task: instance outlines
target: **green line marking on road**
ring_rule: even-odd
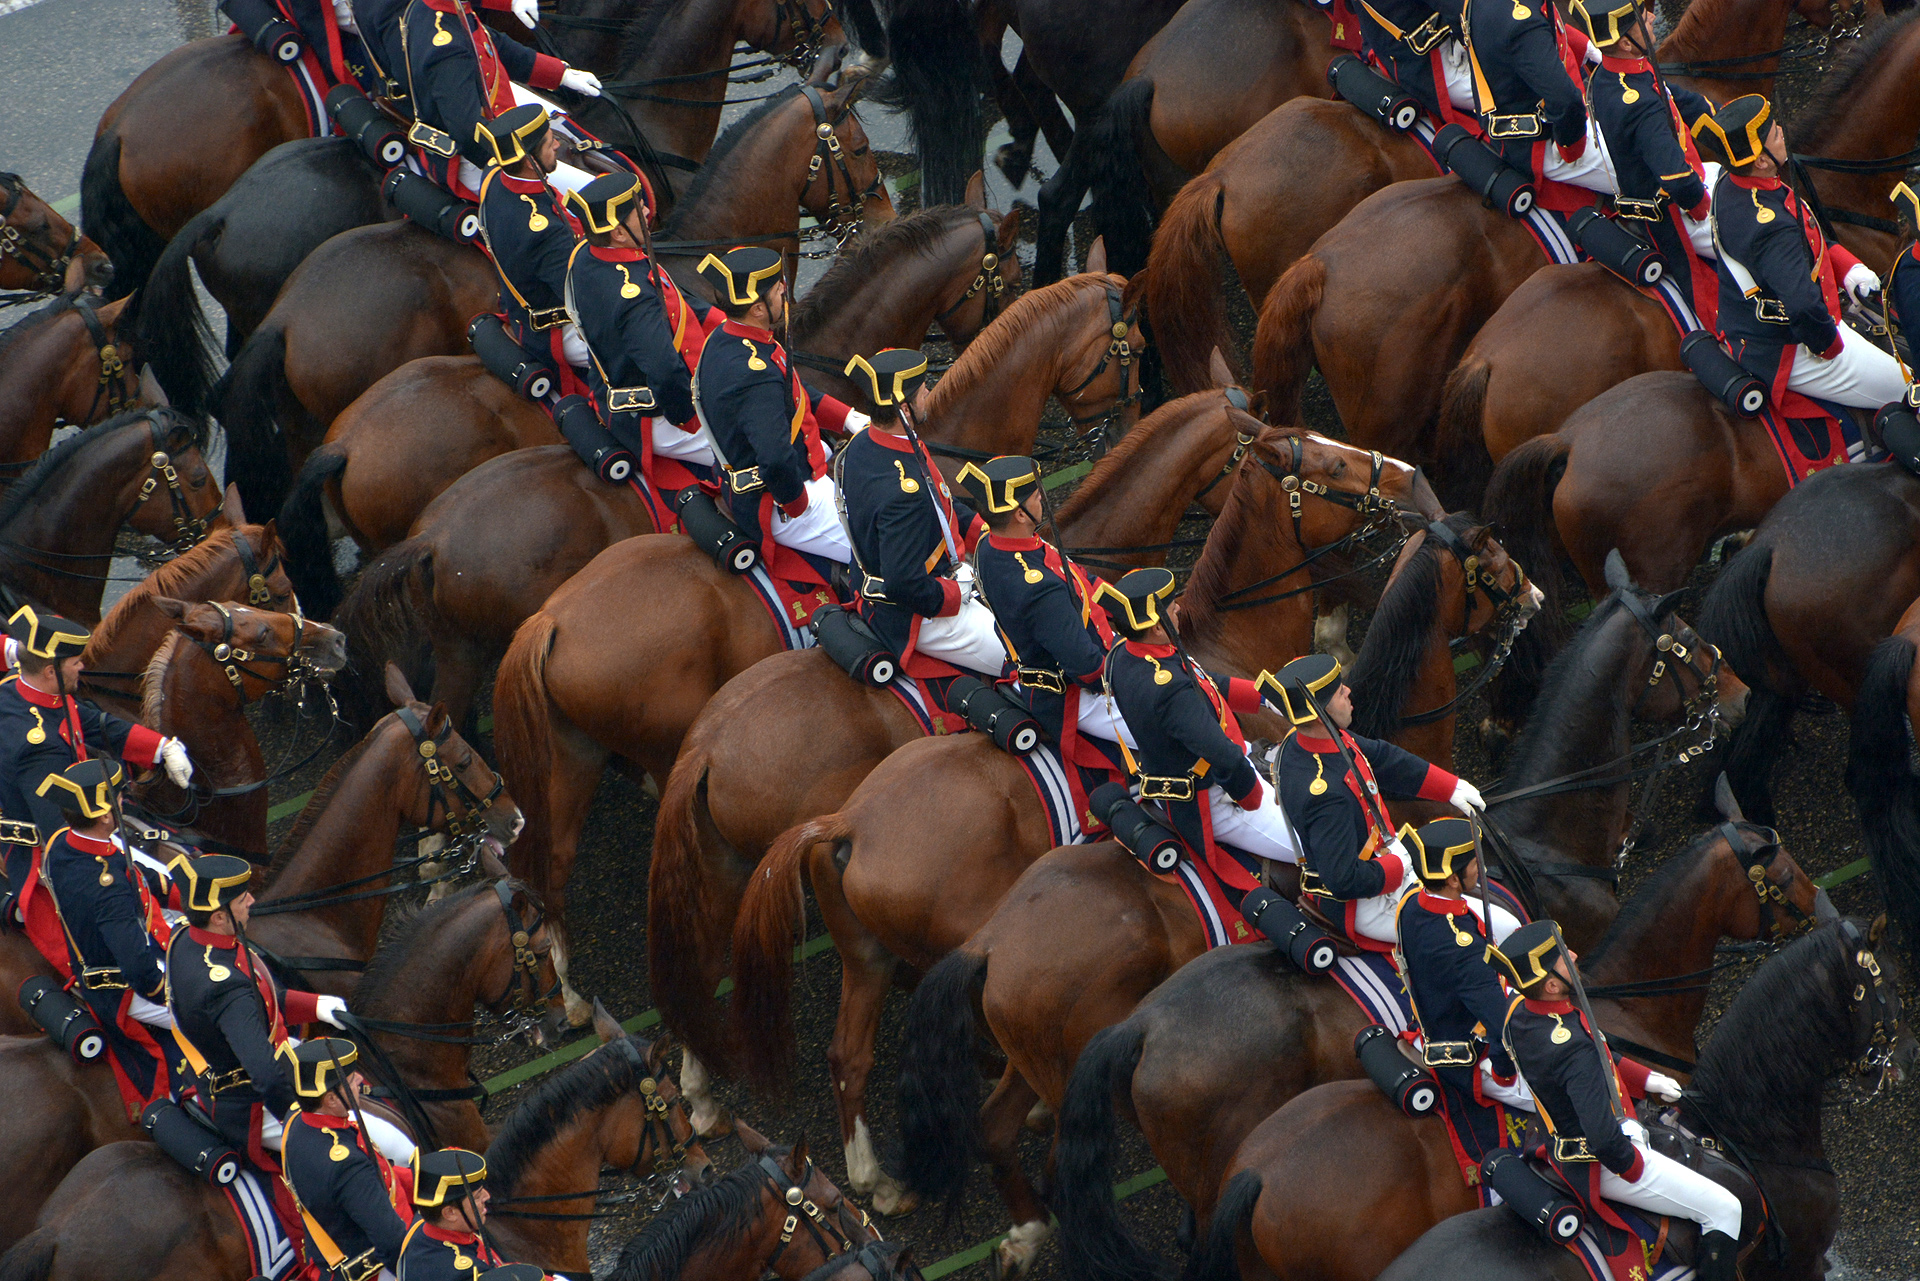
[[[1087,475],[1092,470],[1092,463],[1088,461],[1063,468],[1044,477],[1042,483],[1045,488],[1050,490]]]
[[[947,1257],[923,1269],[922,1274],[926,1281],[935,1281],[956,1271],[982,1261],[1006,1239],[1007,1234],[1002,1233]],[[1162,1167],[1156,1166],[1113,1187],[1115,1201],[1121,1201],[1167,1180],[1167,1175]],[[1057,1218],[1052,1223],[1057,1229]]]
[[[1814,879],[1813,883],[1819,888],[1826,889],[1845,883],[1867,873],[1870,867],[1869,859],[1862,858]]]
[[[75,193],[51,203],[50,207],[62,217],[71,220],[80,208],[81,197],[79,193]]]

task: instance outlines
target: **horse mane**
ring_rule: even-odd
[[[1680,851],[1658,865],[1621,905],[1617,915],[1602,938],[1582,960],[1583,967],[1591,967],[1608,956],[1610,948],[1629,936],[1643,933],[1649,921],[1674,901],[1677,886],[1692,870],[1718,837],[1718,827],[1698,834]]]
[[[1787,134],[1796,147],[1816,147],[1824,143],[1836,127],[1848,119],[1849,113],[1843,109],[1845,102],[1877,68],[1881,55],[1920,18],[1920,8],[1874,24],[1842,54],[1806,102],[1785,124]]]
[[[353,1008],[363,1012],[372,1009],[388,988],[402,982],[417,982],[419,976],[413,972],[413,953],[441,922],[455,915],[479,895],[493,893],[493,881],[481,881],[463,887],[434,902],[412,910],[401,904],[390,906],[383,931],[386,941],[378,948],[356,987],[352,1001]],[[515,889],[522,888],[518,881],[508,881]]]
[[[235,538],[262,528],[253,524],[240,530],[226,529],[216,531],[181,555],[161,565],[132,587],[110,610],[92,634],[88,647],[98,653],[109,649],[132,619],[156,596],[179,597],[188,583],[209,570],[221,555],[231,550]]]
[[[0,500],[0,529],[4,529],[26,511],[37,507],[36,498],[49,481],[76,455],[110,437],[118,430],[137,420],[144,420],[152,411],[146,408],[138,408],[118,415],[96,426],[74,433],[47,450],[24,475],[9,488]]]
[[[1236,478],[1189,576],[1181,601],[1181,634],[1188,639],[1215,630],[1219,624],[1218,603],[1235,588],[1228,576],[1250,529],[1264,515],[1259,500],[1251,495],[1252,487],[1239,485]],[[1279,441],[1301,434],[1296,431],[1263,425],[1241,467],[1246,467],[1253,458],[1253,451],[1269,452]]]
[[[1355,693],[1352,733],[1388,740],[1398,731],[1406,696],[1424,660],[1428,638],[1437,617],[1443,548],[1430,536],[1416,548],[1381,598],[1347,681]],[[1463,539],[1477,526],[1471,513],[1457,513],[1444,518],[1444,525]]]
[[[14,324],[0,331],[0,357],[5,356],[10,347],[24,338],[31,332],[43,326],[67,311],[77,309],[76,296],[61,296],[30,312]],[[17,177],[13,175],[0,174],[0,178]]]
[[[666,223],[660,229],[661,238],[669,240],[678,235],[686,219],[697,207],[723,168],[725,159],[774,112],[800,94],[800,85],[792,85],[765,100],[719,135],[686,191],[678,200]]]
[[[702,1245],[731,1243],[751,1226],[761,1199],[762,1180],[757,1162],[750,1162],[734,1170],[709,1187],[689,1194],[664,1216],[652,1220],[642,1232],[628,1241],[606,1281],[667,1281],[679,1275],[687,1259]],[[766,1153],[777,1160],[789,1154],[790,1148],[772,1147]]]
[[[340,782],[365,752],[371,737],[371,733],[355,742],[331,765],[322,780],[314,787],[287,834],[276,846],[268,870],[268,887],[298,852],[312,829],[323,815]]]
[[[977,222],[978,211],[963,205],[934,206],[860,234],[855,241],[837,256],[828,270],[802,298],[795,299],[788,329],[795,346],[844,306],[864,286],[890,266],[895,258],[913,255],[931,256],[943,237],[964,222]]]
[[[184,634],[176,629],[170,629],[146,665],[141,678],[142,696],[141,723],[151,728],[158,728],[164,707],[164,682],[170,662]]]
[[[1173,432],[1189,420],[1179,406],[1189,397],[1181,397],[1160,406],[1141,420],[1108,450],[1055,513],[1056,520],[1060,525],[1075,520],[1104,501],[1107,489],[1114,483],[1129,459],[1162,434]],[[1196,395],[1213,395],[1212,391]]]
[[[1037,330],[1057,322],[1084,290],[1097,287],[1103,290],[1114,278],[1102,274],[1082,273],[1024,293],[993,321],[961,352],[952,366],[931,391],[927,418],[933,422],[949,400],[964,394],[999,371],[1000,361],[1015,347],[1024,343]]]
[[[626,1036],[626,1041],[638,1051],[638,1057],[613,1051],[612,1042],[539,1083],[512,1112],[492,1140],[486,1154],[490,1182],[504,1194],[511,1194],[529,1163],[577,1116],[606,1107],[635,1089],[652,1044],[637,1036]]]
[[[1593,716],[1612,716],[1616,710],[1614,698],[1569,697],[1568,688],[1576,674],[1587,671],[1587,651],[1591,649],[1604,624],[1621,609],[1618,592],[1603,598],[1563,650],[1548,664],[1532,713],[1510,751],[1509,759],[1515,763],[1511,773],[1502,779],[1502,790],[1524,783],[1533,770],[1547,768],[1542,742],[1549,736],[1572,737],[1581,734]]]
[[[1702,1052],[1689,1089],[1710,1106],[1692,1114],[1709,1113],[1711,1129],[1724,1145],[1761,1159],[1791,1151],[1806,1141],[1810,1124],[1817,1140],[1820,1100],[1826,1081],[1853,1057],[1854,1026],[1847,999],[1855,980],[1846,973],[1850,950],[1836,922],[1810,932],[1771,957],[1739,991]]]

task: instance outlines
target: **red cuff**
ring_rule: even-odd
[[[1236,799],[1236,804],[1242,809],[1250,812],[1258,809],[1264,798],[1264,788],[1257,774],[1252,785],[1245,795]]]
[[[841,435],[847,434],[846,417],[850,407],[830,396],[821,395],[814,399],[812,407],[815,420],[821,430]]]
[[[511,0],[479,0],[478,8],[500,12],[511,12]]]
[[[803,489],[797,498],[786,504],[780,504],[780,511],[790,520],[798,518],[809,506],[809,496],[807,491]]]
[[[1405,864],[1398,854],[1390,851],[1383,851],[1377,855],[1374,861],[1380,866],[1385,876],[1382,893],[1389,893],[1399,886],[1404,879],[1406,869]]]
[[[1450,801],[1454,790],[1459,781],[1457,776],[1430,764],[1426,776],[1416,794],[1417,798],[1444,803]]]
[[[971,523],[963,533],[963,551],[970,554],[974,551],[979,540],[986,533],[986,526],[983,519],[976,513]]]
[[[1651,1069],[1629,1058],[1619,1058],[1617,1062],[1620,1079],[1629,1094],[1637,1100],[1647,1097],[1647,1084]]]
[[[559,59],[545,54],[536,54],[532,71],[527,82],[530,87],[538,89],[553,90],[560,88],[562,75],[569,69],[567,64]]]
[[[1583,155],[1587,145],[1586,139],[1582,138],[1579,143],[1572,147],[1556,144],[1559,153],[1564,162],[1571,163]]]
[[[1830,347],[1819,353],[1821,358],[1827,360],[1834,360],[1842,353],[1844,346],[1843,339],[1836,326],[1836,334],[1833,342]]]
[[[1861,264],[1861,260],[1845,247],[1837,243],[1829,243],[1826,250],[1830,266],[1833,268],[1833,278],[1837,281],[1844,281],[1845,274],[1853,267]]]
[[[1644,1157],[1636,1145],[1633,1150],[1634,1154],[1632,1163],[1628,1170],[1618,1176],[1630,1183],[1636,1183],[1644,1172],[1645,1166]]]
[[[1697,205],[1687,211],[1688,217],[1697,222],[1703,221],[1709,216],[1711,209],[1711,194],[1709,193],[1700,200]]]
[[[1255,714],[1263,710],[1264,705],[1256,684],[1251,680],[1240,678],[1230,678],[1224,692],[1229,710],[1241,714]]]
[[[963,600],[960,584],[951,578],[938,580],[942,591],[943,603],[933,617],[951,617],[959,612]]]
[[[121,753],[122,761],[143,769],[150,769],[156,765],[158,752],[163,736],[149,727],[134,724],[130,730]]]
[[[283,1018],[289,1026],[318,1022],[318,994],[290,989],[285,992],[282,1003]]]

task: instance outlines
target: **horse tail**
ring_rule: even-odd
[[[346,718],[357,726],[370,727],[389,709],[383,672],[388,661],[398,665],[416,691],[431,689],[430,643],[418,627],[432,608],[434,549],[424,538],[411,538],[386,550],[366,567],[334,612],[331,622],[348,637],[349,662],[337,682]],[[540,786],[521,807],[523,814],[545,789]]]
[[[227,434],[226,478],[238,486],[246,509],[257,512],[277,512],[285,501],[294,478],[276,413],[282,396],[288,389],[285,374],[286,343],[284,326],[270,321],[256,330],[233,359],[232,365],[213,393],[215,412]]]
[[[1435,483],[1446,494],[1442,501],[1447,510],[1478,509],[1494,466],[1484,436],[1486,397],[1491,369],[1485,358],[1476,354],[1455,367],[1444,383],[1437,427]]]
[[[1146,1030],[1143,1023],[1130,1019],[1102,1030],[1087,1044],[1074,1068],[1059,1115],[1055,1153],[1056,1178],[1050,1200],[1060,1222],[1060,1241],[1067,1275],[1079,1281],[1158,1281],[1163,1273],[1159,1262],[1136,1238],[1118,1212],[1112,1189],[1116,1138],[1116,1094],[1129,1086],[1141,1056]]]
[[[216,243],[224,230],[226,215],[215,207],[199,213],[169,242],[152,268],[137,304],[137,351],[148,364],[173,406],[192,416],[202,416],[216,375],[211,349],[213,336],[199,300],[192,272],[193,255],[205,244]]]
[[[793,950],[806,926],[802,879],[806,855],[817,843],[845,841],[852,833],[852,825],[837,813],[802,823],[781,834],[769,848],[757,872],[750,877],[733,932],[733,974],[735,986],[731,999],[734,1038],[745,1077],[764,1096],[781,1097],[789,1090],[796,1056],[796,1038],[792,1015]]]
[[[1571,442],[1556,433],[1529,440],[1505,456],[1488,481],[1479,514],[1496,530],[1503,545],[1544,595],[1542,607],[1516,638],[1505,670],[1489,689],[1494,717],[1517,722],[1525,717],[1553,656],[1564,646],[1570,635],[1563,612],[1560,555],[1555,539],[1553,498],[1566,467]]]
[[[1724,660],[1754,693],[1776,689],[1770,677],[1776,663],[1789,667],[1792,663],[1776,639],[1767,615],[1765,598],[1771,572],[1773,550],[1770,544],[1757,539],[1733,557],[1712,584],[1700,609],[1698,632],[1719,647]]]
[[[925,1200],[956,1198],[966,1181],[975,1144],[979,1099],[974,1006],[990,957],[963,948],[948,955],[928,970],[911,997],[906,1011],[897,1087],[904,1146],[904,1182]]]
[[[906,107],[921,163],[920,206],[963,203],[969,176],[983,165],[984,131],[979,102],[981,92],[988,87],[981,44],[966,0],[902,0],[892,8],[886,38],[893,61],[894,94]]]
[[[1864,831],[1867,853],[1888,912],[1909,940],[1909,948],[1920,952],[1920,778],[1915,777],[1913,732],[1909,722],[1909,686],[1916,654],[1915,641],[1898,633],[1882,641],[1873,649],[1854,704],[1846,783],[1856,805]]]
[[[511,850],[516,871],[524,877],[529,870],[536,874],[528,878],[538,892],[551,848],[551,813],[548,803],[549,777],[552,766],[551,705],[546,692],[545,668],[557,630],[553,616],[543,607],[519,626],[500,662],[494,690],[494,746],[500,772],[521,811],[525,823]]]
[[[336,570],[324,508],[325,487],[345,470],[348,459],[339,444],[326,443],[314,451],[305,462],[291,492],[280,511],[278,525],[287,549],[286,568],[306,614],[323,621],[329,618],[342,599],[342,586]]]
[[[144,284],[167,244],[143,219],[127,198],[120,179],[122,140],[115,126],[110,126],[93,141],[84,164],[81,197],[82,223],[86,236],[108,254],[114,270],[105,294],[110,301],[126,296]]]
[[[716,1074],[731,1075],[734,1055],[730,1035],[707,979],[714,971],[697,963],[702,958],[724,958],[732,923],[714,901],[701,854],[707,783],[711,760],[706,746],[690,736],[671,770],[659,803],[649,875],[647,937],[652,994],[666,1027]]]
[[[1080,136],[1088,133],[1085,155],[1091,160],[1091,170],[1086,176],[1093,194],[1092,219],[1104,240],[1110,271],[1131,277],[1146,266],[1154,231],[1154,214],[1141,152],[1151,135],[1150,113],[1155,94],[1155,82],[1144,75],[1122,83],[1087,129],[1076,131],[1073,152],[1081,151]]]
[[[1224,249],[1220,233],[1220,220],[1226,194],[1219,175],[1208,171],[1186,183],[1161,218],[1148,255],[1143,295],[1144,311],[1154,322],[1154,348],[1161,356],[1173,395],[1190,394],[1211,387],[1210,354],[1217,347],[1232,364],[1236,343],[1228,324],[1218,261]]]
[[[1299,422],[1302,390],[1315,362],[1312,333],[1314,316],[1323,301],[1326,278],[1325,262],[1310,252],[1288,268],[1273,287],[1261,307],[1254,343],[1254,386],[1267,394],[1270,421],[1287,425]]]
[[[1239,1281],[1238,1240],[1264,1189],[1263,1177],[1258,1170],[1246,1169],[1234,1175],[1216,1204],[1206,1238],[1189,1260],[1181,1281]]]
[[[51,1276],[59,1245],[60,1233],[57,1227],[44,1227],[35,1230],[20,1239],[0,1257],[0,1281],[44,1281]]]
[[[839,11],[851,26],[855,42],[863,53],[874,59],[886,59],[889,55],[885,26],[873,0],[849,0],[839,6]]]

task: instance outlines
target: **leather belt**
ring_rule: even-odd
[[[1018,666],[1016,670],[1019,683],[1029,689],[1041,691],[1063,696],[1065,688],[1065,675],[1059,670]]]
[[[766,488],[759,465],[753,467],[736,469],[724,468],[731,494],[738,496],[756,493]]]
[[[1411,51],[1420,55],[1425,55],[1444,39],[1453,33],[1452,28],[1438,12],[1431,14],[1417,27],[1405,33],[1401,38]]]
[[[432,126],[423,121],[416,120],[409,128],[407,134],[408,140],[428,151],[445,158],[452,158],[456,153],[457,149],[455,141],[451,135]]]
[[[40,842],[35,823],[0,819],[0,843],[10,843],[36,847]]]
[[[1430,1067],[1472,1067],[1477,1063],[1479,1056],[1478,1047],[1471,1041],[1424,1041],[1422,1049],[1423,1062]]]
[[[571,318],[564,305],[550,308],[527,309],[528,325],[535,331],[545,331],[566,323]]]
[[[1616,194],[1612,198],[1613,210],[1620,218],[1652,222],[1661,220],[1671,197],[1663,191],[1653,198],[1643,199]]]
[[[1490,113],[1483,117],[1488,137],[1493,140],[1530,139],[1540,137],[1544,131],[1541,115],[1537,110],[1533,112],[1500,114]]]
[[[1754,299],[1754,311],[1757,320],[1767,323],[1785,325],[1792,323],[1784,300],[1775,297],[1759,296]]]
[[[1140,800],[1193,801],[1196,795],[1195,779],[1191,774],[1176,776],[1154,776],[1143,773],[1137,775],[1140,786]]]
[[[252,1082],[244,1067],[237,1067],[227,1072],[217,1073],[209,1070],[201,1074],[200,1079],[210,1097],[233,1090],[251,1087]]]
[[[368,1281],[377,1276],[382,1266],[381,1260],[377,1257],[374,1248],[371,1247],[360,1255],[345,1259],[330,1269],[330,1275],[340,1281]]]
[[[657,409],[657,402],[650,386],[610,388],[608,394],[609,411],[615,413],[634,413],[651,414]]]
[[[1555,1162],[1562,1164],[1577,1163],[1591,1163],[1599,1159],[1589,1149],[1586,1137],[1582,1135],[1573,1136],[1555,1136],[1553,1153]]]
[[[105,991],[126,990],[129,986],[118,967],[83,967],[79,976],[80,984],[89,991]]]

